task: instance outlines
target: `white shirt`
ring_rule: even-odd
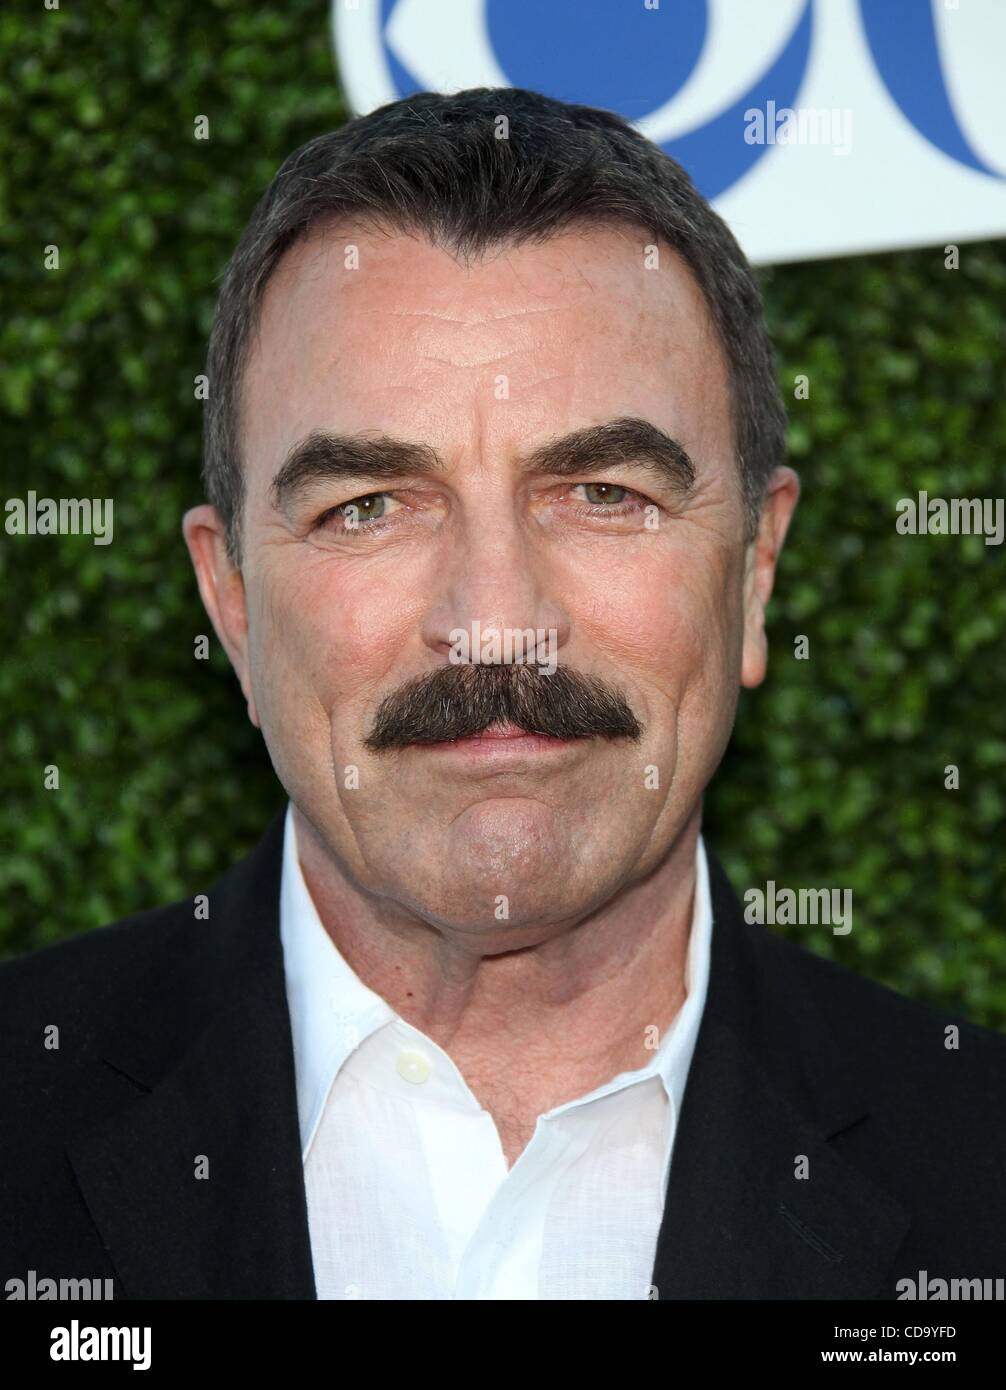
[[[707,991],[712,923],[706,859],[701,836],[697,847],[697,877],[686,969],[687,999],[648,1063],[538,1117],[532,1138],[509,1171],[493,1118],[480,1105],[447,1052],[404,1020],[349,967],[321,923],[299,867],[292,807],[287,807],[279,919],[293,1042],[310,1237],[318,1299],[648,1299],[677,1119]]]

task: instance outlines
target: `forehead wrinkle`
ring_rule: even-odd
[[[422,353],[421,361],[463,371],[476,369],[491,364],[502,363],[510,358],[523,356],[525,349],[511,348],[506,351],[496,352],[491,352],[480,358],[465,361],[437,356],[430,353]]]
[[[464,328],[475,328],[512,319],[523,319],[531,316],[552,314],[563,311],[567,306],[558,304],[535,308],[524,308],[500,314],[482,314],[460,317],[430,310],[414,309],[379,309],[361,310],[361,314],[376,314],[382,317],[417,318],[427,318],[439,323],[449,323]]]

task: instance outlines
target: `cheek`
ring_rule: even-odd
[[[395,584],[393,597],[372,573],[359,571],[353,575],[326,559],[301,566],[295,574],[274,577],[262,585],[252,621],[252,674],[257,690],[263,687],[266,701],[292,723],[297,723],[301,706],[310,707],[312,723],[318,710],[349,738],[359,736],[361,710],[370,706],[387,685],[405,636],[416,619],[401,601],[401,585]]]
[[[723,753],[733,727],[739,694],[743,639],[743,595],[736,567],[731,564],[703,574],[703,582],[690,585],[688,600],[679,606],[674,623],[684,668],[673,676],[682,780],[699,791],[710,778]]]
[[[707,699],[723,686],[736,684],[740,660],[743,624],[741,596],[733,565],[724,565],[722,557],[682,550],[666,551],[655,564],[653,555],[593,578],[593,588],[581,607],[581,626],[589,646],[597,645],[629,680],[678,706],[697,693]]]

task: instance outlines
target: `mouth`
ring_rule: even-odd
[[[540,757],[566,750],[586,740],[575,738],[563,738],[529,732],[518,725],[494,724],[476,734],[449,741],[417,743],[410,746],[425,752],[460,754],[470,758],[488,758],[499,760],[515,757]]]

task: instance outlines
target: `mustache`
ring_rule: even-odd
[[[469,663],[448,665],[413,680],[386,696],[379,706],[364,746],[373,751],[400,749],[411,744],[442,742],[478,735],[494,724],[516,725],[528,733],[567,739],[593,737],[639,739],[643,730],[622,692],[598,678],[560,666],[549,675],[533,664],[491,664]]]

